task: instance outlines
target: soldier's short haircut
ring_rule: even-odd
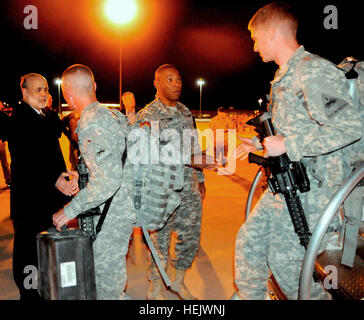
[[[178,69],[174,66],[171,64],[164,64],[157,68],[157,70],[155,72],[155,78],[157,78],[157,75],[163,71],[168,69],[172,69],[177,71],[178,73]]]
[[[250,31],[256,27],[264,24],[277,22],[286,21],[290,23],[293,30],[296,34],[298,26],[298,20],[296,15],[292,6],[287,4],[283,2],[275,2],[268,4],[263,7],[257,11],[250,21],[248,27]]]
[[[80,64],[74,64],[66,69],[63,73],[62,77],[65,77],[66,75],[70,75],[78,73],[81,73],[89,75],[92,79],[94,82],[94,77],[93,73],[90,68],[84,65]]]
[[[47,80],[41,75],[37,73],[30,73],[23,76],[21,76],[20,81],[20,88],[23,89],[27,89],[28,87],[28,80],[31,78],[38,77],[44,79],[47,83]]]

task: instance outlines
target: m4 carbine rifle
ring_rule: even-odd
[[[310,183],[304,165],[300,162],[295,162],[291,161],[286,153],[279,156],[265,158],[249,152],[249,162],[259,164],[265,169],[267,178],[268,185],[273,193],[279,193],[283,194],[294,228],[295,233],[298,235],[300,243],[306,250],[311,236],[311,235],[304,211],[297,191],[304,193],[310,191]],[[265,137],[275,135],[270,113],[266,112],[248,121],[247,124],[254,126],[255,130],[258,133],[261,143]]]

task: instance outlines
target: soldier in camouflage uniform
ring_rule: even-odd
[[[312,231],[331,197],[343,181],[351,172],[349,164],[350,155],[347,146],[360,138],[360,123],[356,116],[348,90],[348,85],[344,75],[331,62],[307,52],[296,40],[297,20],[291,12],[290,7],[283,3],[272,3],[260,9],[250,21],[249,28],[255,45],[253,50],[260,54],[264,62],[274,61],[280,66],[272,83],[270,110],[276,135],[265,138],[261,146],[254,140],[246,139],[238,149],[253,152],[259,147],[264,147],[266,156],[278,156],[286,152],[292,161],[302,161],[306,167],[311,185],[311,191],[300,196],[311,231]],[[266,297],[269,268],[288,299],[297,299],[300,271],[304,255],[304,249],[299,243],[298,237],[295,233],[283,196],[266,191],[262,196],[252,213],[240,229],[236,238],[235,259],[235,283],[238,289],[235,298],[248,299],[262,299]],[[329,298],[320,283],[313,283],[311,297],[315,299],[324,299]],[[334,220],[326,238],[331,236],[339,223]]]
[[[81,65],[75,65],[68,68],[64,73],[62,81],[62,89],[64,96],[70,107],[78,111],[81,115],[77,129],[80,151],[90,173],[88,185],[78,193],[68,205],[53,216],[54,225],[58,228],[87,210],[101,205],[101,211],[105,201],[112,197],[112,201],[101,230],[93,244],[97,294],[97,299],[128,299],[124,292],[127,278],[126,271],[126,256],[130,239],[135,221],[135,215],[131,195],[131,177],[125,177],[125,172],[132,172],[128,170],[123,171],[122,162],[122,157],[125,147],[125,138],[127,134],[127,119],[120,114],[115,113],[100,105],[97,101],[95,91],[96,87],[91,69]]]
[[[223,107],[219,107],[217,110],[217,115],[210,120],[209,127],[213,132],[214,136],[214,154],[219,161],[225,166],[226,165],[227,157],[229,149],[228,130],[231,129],[235,129],[235,123],[225,111]],[[217,133],[217,129],[223,131],[223,135],[219,136]]]
[[[204,176],[202,172],[194,168],[185,166],[184,173],[184,184],[183,188],[180,192],[181,198],[181,204],[166,225],[160,230],[151,234],[151,237],[161,259],[162,263],[166,266],[168,262],[172,231],[177,234],[177,239],[175,249],[175,257],[171,260],[175,277],[171,287],[173,291],[177,292],[182,299],[196,299],[188,290],[184,283],[184,278],[186,270],[190,268],[199,246],[202,209],[202,201],[205,195]],[[166,129],[176,129],[180,138],[182,151],[184,145],[182,137],[189,137],[183,135],[183,130],[192,130],[193,134],[197,137],[193,116],[187,107],[178,101],[181,92],[182,84],[181,78],[179,73],[175,67],[171,65],[164,65],[159,67],[155,74],[154,84],[157,90],[157,98],[143,109],[137,115],[137,119],[142,120],[155,121],[159,122],[159,129],[161,133]],[[149,277],[151,284],[147,299],[164,299],[163,290],[163,284],[158,271],[153,261],[150,268]],[[198,153],[200,149],[196,138],[194,140],[194,145],[191,149]]]

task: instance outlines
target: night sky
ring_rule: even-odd
[[[154,98],[153,78],[155,69],[161,64],[170,63],[178,67],[183,79],[183,92],[180,100],[192,109],[199,109],[199,88],[195,82],[201,77],[206,81],[203,91],[202,104],[204,110],[215,110],[219,106],[233,106],[237,109],[254,109],[258,107],[257,100],[269,93],[270,83],[277,67],[274,63],[263,64],[258,54],[253,52],[253,46],[247,26],[250,19],[255,12],[270,1],[192,0],[139,0],[139,15],[130,26],[124,27],[121,33],[117,26],[107,21],[102,8],[103,0],[2,0],[0,4],[1,48],[1,72],[0,100],[13,104],[21,99],[19,80],[21,75],[31,72],[40,73],[47,78],[54,101],[58,102],[58,91],[54,81],[70,64],[79,63],[87,65],[93,70],[98,87],[97,94],[100,102],[118,102],[119,74],[119,40],[122,39],[123,55],[123,91],[130,91],[135,94],[138,107],[143,107]],[[364,33],[362,11],[357,8],[357,1],[310,0],[306,1],[285,1],[295,6],[299,19],[298,40],[309,51],[337,63],[347,56],[364,59],[363,41]],[[24,19],[29,15],[23,12],[25,7],[31,4],[38,8],[38,30],[28,30],[24,29]],[[338,29],[326,29],[323,22],[326,16],[323,9],[328,5],[335,5],[338,11]]]

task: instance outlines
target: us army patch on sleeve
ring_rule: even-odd
[[[334,116],[339,112],[345,107],[349,104],[347,102],[346,100],[331,96],[326,94],[322,94],[322,100],[325,110],[325,112],[328,118],[332,118]]]
[[[108,150],[102,146],[95,144],[95,160],[97,165],[99,166],[112,157],[112,152]]]

